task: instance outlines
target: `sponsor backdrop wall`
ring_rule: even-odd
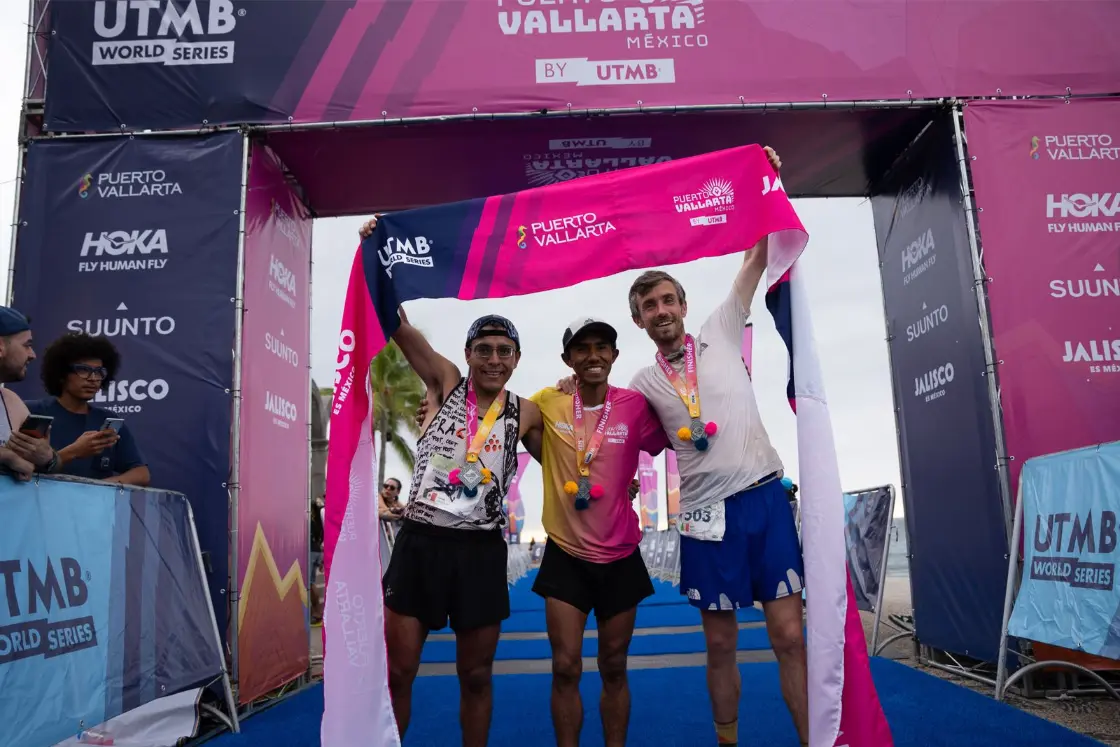
[[[70,331],[109,336],[124,360],[117,379],[94,403],[116,412],[133,432],[152,473],[152,486],[185,493],[193,506],[219,628],[224,632],[227,622],[230,440],[235,287],[243,142],[236,132],[206,137],[159,138],[151,137],[44,142],[35,140],[28,145],[20,207],[12,305],[31,316],[38,353],[51,341]],[[26,380],[13,388],[26,400],[44,396],[38,362],[31,365]]]
[[[1001,0],[970,4],[945,0],[876,0],[855,4],[812,0],[654,3],[643,0],[602,0],[546,6],[502,0],[458,0],[440,3],[379,0],[159,0],[143,4],[94,0],[52,3],[47,63],[46,129],[56,131],[183,127],[243,122],[297,123],[497,112],[769,102],[870,100],[997,95],[1113,91],[1120,67],[1110,30],[1120,25],[1120,6],[1109,0],[1052,0],[1043,4]],[[782,60],[783,74],[773,75],[774,60]],[[1030,29],[1030,33],[1006,34],[1008,28]]]
[[[520,492],[520,482],[531,459],[530,455],[526,452],[519,452],[517,456],[518,462],[517,472],[512,480],[506,496],[506,510],[509,521],[509,525],[502,530],[509,542],[517,545],[520,541],[520,535],[524,527],[525,519],[525,509]]]
[[[0,747],[54,744],[148,702],[212,681],[221,675],[223,662],[191,526],[190,509],[183,495],[43,477],[27,484],[0,478],[0,583],[7,591],[0,601],[0,678],[6,695],[0,699]]]
[[[1072,100],[969,104],[965,113],[986,271],[992,279],[989,289],[992,332],[998,357],[1001,400],[1014,496],[1019,472],[1027,458],[1120,439],[1120,230],[1120,100]]]
[[[917,633],[922,644],[992,662],[999,647],[1007,542],[998,478],[994,430],[985,375],[986,368],[951,121],[947,112],[913,145],[887,177],[873,190],[872,205],[879,251],[900,450],[908,539],[913,555],[910,568]]]
[[[265,147],[252,146],[246,205],[244,316],[241,357],[242,381],[238,515],[238,673],[240,701],[246,704],[306,672],[309,661],[309,634],[306,617],[307,597],[309,441],[311,217],[288,182],[278,161]]]

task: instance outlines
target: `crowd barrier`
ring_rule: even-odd
[[[508,546],[507,565],[507,579],[509,584],[512,585],[522,578],[527,575],[531,564],[531,557],[527,546],[516,544],[512,544]]]
[[[0,747],[48,747],[161,697],[221,681],[229,713],[228,726],[239,732],[237,713],[208,591],[192,512],[185,495],[68,478],[40,477],[23,484],[0,474],[0,583],[4,588],[0,634]]]
[[[1120,699],[1120,695],[1099,673],[1074,661],[1047,659],[1040,655],[1008,677],[1009,659],[1031,660],[1012,640],[1035,642],[1109,660],[1120,659],[1120,589],[1114,581],[1120,555],[1118,517],[1120,513],[1120,441],[1085,448],[1032,458],[1025,462],[1020,475],[1011,546],[1019,548],[1022,539],[1022,562],[1017,551],[1009,558],[996,683],[996,697],[1001,700],[1009,688],[1029,674],[1042,669],[1065,668],[1095,680],[1109,694]]]

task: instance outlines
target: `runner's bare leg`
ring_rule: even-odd
[[[500,624],[464,631],[456,631],[457,655],[456,666],[460,684],[460,718],[464,747],[483,747],[487,744],[492,712],[492,674],[493,662],[500,633]]]
[[[428,633],[427,627],[418,619],[398,614],[386,607],[386,643],[389,660],[389,681],[393,711],[402,740],[408,728],[411,714],[412,686],[419,668],[421,652]]]
[[[583,711],[579,688],[582,671],[582,643],[588,614],[567,603],[553,598],[545,598],[546,624],[552,651],[551,713],[558,747],[578,747],[583,720]]]
[[[628,686],[627,665],[628,650],[633,634],[636,616],[636,607],[613,616],[598,625],[598,666],[602,682],[600,709],[605,747],[625,747],[631,704],[630,691]]]

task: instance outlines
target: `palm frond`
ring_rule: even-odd
[[[415,468],[415,454],[413,450],[406,441],[397,436],[393,438],[389,442],[395,454],[400,458],[407,470],[411,473]]]

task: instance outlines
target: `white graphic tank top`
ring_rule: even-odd
[[[507,519],[503,505],[505,496],[517,471],[520,399],[508,391],[506,406],[496,422],[479,455],[480,463],[492,472],[492,482],[478,486],[478,493],[472,498],[465,497],[462,486],[452,486],[448,480],[449,472],[464,465],[468,445],[466,441],[466,379],[462,378],[447,398],[418,442],[409,500],[404,516],[406,520],[446,528],[476,530],[494,530],[506,525]]]

